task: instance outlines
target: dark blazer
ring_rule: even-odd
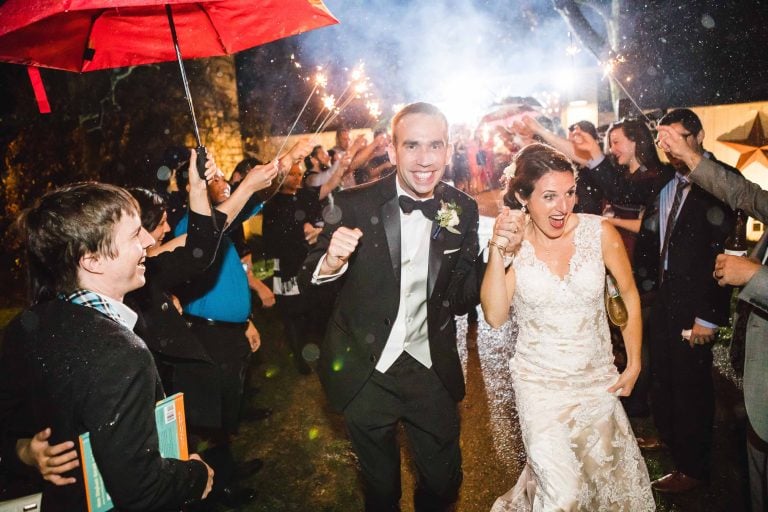
[[[400,212],[395,182],[396,174],[334,195],[338,222],[332,222],[326,215],[326,224],[317,244],[310,250],[299,277],[301,286],[310,286],[311,277],[321,257],[325,254],[332,234],[340,226],[360,229],[364,233],[349,261],[349,267],[336,283],[339,289],[319,360],[318,372],[332,407],[342,411],[372,374],[385,345],[398,312],[400,288]],[[465,394],[464,378],[457,350],[454,315],[464,314],[479,302],[479,283],[474,264],[478,253],[478,210],[476,202],[469,196],[441,182],[435,190],[435,197],[447,203],[453,202],[462,209],[457,235],[442,227],[430,243],[428,287],[428,335],[433,368],[453,398],[458,402]]]
[[[202,274],[211,264],[218,246],[219,232],[214,230],[211,218],[190,212],[186,245],[171,251],[147,258],[145,262],[147,282],[145,286],[128,294],[124,302],[140,315],[134,330],[152,351],[166,391],[170,394],[181,391],[185,394],[185,411],[188,425],[204,427],[221,427],[221,392],[220,371],[184,319],[175,308],[169,290]],[[227,216],[217,211],[217,226],[223,226]]]
[[[609,155],[593,169],[581,168],[579,172],[579,180],[584,180],[592,186],[596,187],[600,192],[601,198],[614,205],[637,206],[645,206],[675,174],[671,166],[663,165],[655,169],[643,168],[631,174],[624,168],[616,165]]]
[[[671,308],[665,314],[672,332],[678,332],[684,328],[690,328],[697,317],[718,325],[724,325],[728,322],[730,288],[719,286],[711,276],[716,256],[724,251],[723,245],[734,224],[734,213],[728,206],[695,184],[691,184],[687,197],[681,208],[672,233],[668,249],[668,264],[669,274],[664,283],[668,288]],[[634,268],[636,284],[641,295],[649,300],[657,290],[661,244],[659,238],[660,220],[658,192],[646,207],[634,254]]]
[[[108,491],[118,510],[142,511],[179,510],[184,503],[201,497],[207,481],[207,471],[201,462],[161,458],[159,453],[154,411],[155,402],[164,396],[151,354],[142,340],[128,329],[93,309],[56,299],[35,306],[16,317],[6,331],[0,367],[0,413],[4,436],[19,435],[8,431],[7,421],[19,415],[26,415],[32,429],[27,436],[48,426],[52,427],[51,445],[76,439],[81,433],[90,432],[94,455]],[[87,511],[81,468],[77,468],[66,475],[77,478],[77,484],[58,487],[44,482],[42,507],[47,511]]]

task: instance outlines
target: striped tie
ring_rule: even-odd
[[[681,204],[684,190],[691,184],[686,179],[678,178],[678,181],[673,202],[667,219],[665,234],[660,256],[658,285],[659,283],[660,286],[663,280],[666,259],[672,232],[674,228]]]

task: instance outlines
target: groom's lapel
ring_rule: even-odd
[[[437,221],[433,220],[430,233],[428,279],[428,292],[427,297],[431,298],[441,268],[445,243],[446,230],[440,227]],[[435,189],[434,197],[439,202],[442,198],[442,194],[445,187],[441,181]]]
[[[384,202],[381,207],[382,218],[393,271],[398,290],[400,286],[401,266],[401,246],[400,209],[394,180],[390,179],[386,186],[382,189]]]

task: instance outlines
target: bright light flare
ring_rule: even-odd
[[[356,81],[360,80],[365,76],[364,73],[364,64],[362,61],[357,67],[353,69],[351,75],[352,81]]]
[[[367,81],[361,81],[354,86],[354,91],[357,96],[360,96],[367,92],[369,88],[369,85]]]
[[[318,71],[315,76],[315,83],[318,87],[323,88],[327,87],[328,80],[327,76],[323,73],[320,71]]]
[[[322,99],[323,104],[324,108],[328,110],[332,110],[334,108],[335,104],[335,97],[332,95],[324,95]]]
[[[381,111],[380,106],[378,101],[367,101],[366,106],[370,115],[374,118],[378,119],[381,115]]]
[[[613,74],[614,69],[615,65],[613,59],[609,60],[603,64],[603,77],[610,76],[614,75]]]

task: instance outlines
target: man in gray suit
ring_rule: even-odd
[[[768,296],[768,267],[765,263],[768,244],[768,232],[765,232],[748,258],[722,254],[717,257],[713,276],[721,286],[731,285],[743,287],[738,297],[752,306],[750,316],[747,323],[744,370],[744,397],[748,420],[747,448],[752,506],[753,511],[765,510],[768,505],[768,391]],[[764,223],[768,223],[768,192],[739,174],[729,172],[720,165],[692,151],[681,136],[666,126],[658,126],[660,147],[685,163],[692,171],[689,175],[691,180],[735,209],[739,208]]]

